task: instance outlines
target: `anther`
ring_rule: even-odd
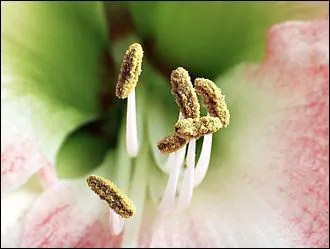
[[[188,143],[189,140],[186,138],[181,137],[175,134],[174,135],[168,136],[164,138],[159,141],[157,146],[159,150],[163,153],[169,153],[174,152],[178,150]]]
[[[200,107],[195,89],[194,90],[189,74],[183,67],[179,67],[171,72],[171,81],[172,87],[171,92],[176,98],[176,102],[180,108],[181,112],[185,118],[198,118],[200,114]]]
[[[143,54],[143,50],[140,44],[136,43],[132,43],[134,44],[130,45],[124,56],[119,76],[118,82],[116,88],[116,96],[123,99],[128,97],[128,96],[135,88],[137,84],[139,76],[143,70],[141,69]]]
[[[175,130],[177,135],[181,137],[188,138],[194,138],[198,139],[200,137],[210,133],[213,133],[219,130],[223,126],[219,118],[215,117],[205,116],[206,117],[196,118],[195,119],[189,118],[178,121],[175,125]]]
[[[219,117],[223,126],[226,128],[230,121],[230,114],[225,101],[225,97],[215,83],[210,80],[202,78],[198,78],[196,79],[195,80],[195,88],[197,93],[203,97],[204,103],[205,104],[209,114],[215,117]]]
[[[122,217],[127,218],[131,217],[135,214],[136,210],[134,203],[124,194],[122,192],[116,185],[109,180],[99,176],[92,175],[87,178],[87,183],[90,188],[103,200],[107,201],[108,204],[112,210]]]

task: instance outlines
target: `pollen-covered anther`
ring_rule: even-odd
[[[134,43],[130,45],[124,56],[116,88],[116,96],[123,99],[128,97],[128,96],[135,88],[137,84],[140,75],[142,71],[141,67],[142,63],[143,53],[143,49],[139,43]]]
[[[221,120],[217,117],[216,117],[204,116],[206,117],[196,118],[195,119],[189,118],[178,121],[175,125],[175,130],[177,135],[181,137],[188,138],[194,138],[198,139],[198,138],[207,134],[213,133],[217,131],[221,128],[223,127]]]
[[[197,93],[202,96],[205,105],[207,109],[209,114],[214,117],[219,117],[223,126],[227,127],[230,121],[230,114],[225,101],[225,97],[215,83],[210,80],[202,78],[198,78],[196,79],[195,80],[195,88]]]
[[[119,215],[124,218],[130,218],[135,214],[136,210],[134,203],[113,183],[109,180],[99,176],[92,175],[87,178],[87,183],[90,188],[103,200],[107,201],[111,209],[115,211]]]
[[[160,140],[157,145],[158,149],[163,153],[170,153],[174,152],[178,150],[188,143],[189,139],[182,137],[179,136],[175,134],[174,135],[168,136]]]
[[[189,75],[188,71],[181,67],[179,67],[171,72],[171,82],[172,86],[171,93],[175,96],[176,100],[181,112],[185,118],[198,118],[200,115],[200,104],[199,104],[196,92],[191,82],[191,79]]]

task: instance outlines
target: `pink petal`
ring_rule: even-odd
[[[277,89],[283,93],[298,94],[304,97],[312,87],[319,87],[321,83],[317,84],[312,80],[327,80],[328,67],[329,63],[329,20],[323,20],[321,21],[303,22],[293,21],[274,26],[269,32],[268,37],[268,51],[266,60],[261,69],[261,73],[267,77],[271,74],[276,77],[274,82]],[[297,91],[299,92],[291,92],[293,90]]]
[[[272,161],[267,169],[282,179],[277,186],[277,195],[286,200],[287,206],[282,210],[290,223],[302,236],[300,243],[313,247],[329,247],[329,139],[329,99],[329,23],[327,19],[322,21],[286,23],[273,28],[269,35],[269,56],[264,66],[277,77],[273,86],[275,91],[289,103],[278,117],[278,122],[273,124],[275,129],[272,135],[274,152]]]
[[[48,164],[46,160],[40,152],[37,140],[30,122],[31,120],[29,114],[22,109],[22,103],[18,100],[14,102],[10,100],[10,95],[7,90],[2,88],[1,97],[1,193],[5,194],[17,188],[22,185],[36,172],[41,168]],[[7,78],[6,82],[11,80]]]
[[[192,247],[310,247],[329,247],[329,113],[329,45],[328,20],[324,21],[282,23],[272,28],[269,34],[268,56],[264,64],[257,70],[245,71],[229,85],[222,81],[230,108],[236,100],[240,111],[233,114],[232,123],[233,131],[228,135],[218,137],[221,148],[227,147],[219,152],[213,151],[213,161],[205,181],[196,191],[190,209],[170,217],[160,217],[154,228],[151,245],[155,247],[187,246]]]
[[[56,173],[53,167],[41,151],[39,144],[40,138],[38,140],[34,129],[32,125],[32,118],[29,112],[25,109],[26,103],[19,98],[13,100],[11,91],[2,86],[11,82],[12,80],[10,76],[5,76],[2,81],[1,96],[1,193],[5,194],[21,186],[34,174],[40,170],[39,177],[41,184],[45,187],[56,183],[57,179]]]
[[[59,183],[59,180],[55,169],[54,166],[49,163],[39,170],[38,174],[38,178],[40,183],[43,188],[49,188]]]
[[[110,235],[107,216],[107,205],[88,189],[87,185],[82,181],[79,182],[61,183],[45,191],[37,200],[27,215],[20,247],[109,247],[113,247],[119,244],[121,237],[114,237]]]
[[[17,188],[22,185],[36,172],[41,168],[46,165],[46,161],[40,153],[38,146],[35,140],[31,137],[27,135],[18,132],[16,133],[12,133],[6,138],[4,138],[5,142],[2,142],[1,151],[1,193],[4,194],[9,192]]]
[[[149,242],[148,247],[153,248],[182,248],[186,247],[191,248],[207,248],[214,247],[218,246],[219,236],[218,231],[214,231],[212,234],[212,227],[208,227],[205,220],[200,218],[202,217],[195,212],[188,212],[178,213],[173,215],[167,216],[160,216],[156,222],[150,243]]]
[[[42,165],[37,164],[39,155],[36,153],[37,149],[37,145],[32,139],[19,137],[18,133],[16,136],[16,141],[10,141],[2,148],[1,153],[1,192],[6,192],[12,190],[25,183],[31,175],[37,171]]]

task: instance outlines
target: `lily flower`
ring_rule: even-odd
[[[74,178],[64,177],[61,169],[56,166],[61,146],[75,129],[103,117],[98,110],[98,93],[105,89],[92,83],[98,82],[97,62],[100,54],[108,49],[103,15],[99,3],[34,5],[25,3],[4,8],[2,3],[2,18],[1,116],[1,163],[2,217],[1,246],[18,247],[262,247],[329,247],[329,140],[329,101],[329,19],[285,22],[272,26],[268,32],[266,58],[259,64],[240,64],[213,81],[226,95],[226,101],[231,117],[231,125],[226,129],[219,129],[212,142],[210,161],[203,182],[195,188],[189,207],[162,215],[157,208],[165,189],[167,177],[161,170],[157,141],[167,135],[177,120],[177,113],[172,100],[166,93],[169,89],[162,77],[153,71],[146,61],[141,76],[142,87],[136,89],[137,101],[136,117],[143,122],[137,127],[139,149],[135,158],[127,154],[127,130],[135,130],[134,121],[117,127],[118,139],[115,147],[108,147],[97,168]],[[111,209],[87,188],[86,177],[92,174],[107,177],[128,195],[136,208],[133,216],[124,223],[112,219]],[[88,140],[87,147],[79,155],[69,148],[67,170],[83,165],[87,154],[91,152],[94,157],[101,143]],[[127,43],[119,45],[110,44],[122,59]],[[13,29],[11,25],[26,29]]]

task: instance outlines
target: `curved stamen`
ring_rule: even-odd
[[[215,83],[210,80],[202,78],[196,78],[195,81],[195,89],[198,94],[202,96],[205,105],[206,105],[208,112],[210,116],[219,117],[224,127],[228,127],[230,120],[230,115],[225,99],[225,95],[223,95],[221,90],[217,86]]]
[[[116,236],[120,234],[123,230],[124,228],[124,220],[117,214],[113,211],[114,210],[109,209],[109,218],[110,230],[111,234]]]
[[[136,110],[135,90],[134,90],[128,95],[127,103],[127,107],[126,134],[126,147],[129,157],[136,157],[138,153],[139,148],[138,141],[137,131]]]
[[[188,149],[187,155],[186,159],[187,167],[184,172],[181,189],[178,202],[178,208],[181,209],[188,207],[191,201],[193,193],[194,183],[195,163],[195,158],[196,140],[192,139],[189,144]]]
[[[165,153],[172,153],[186,146],[186,145],[189,141],[189,139],[187,138],[181,137],[176,134],[165,137],[158,142],[157,146],[160,152]]]
[[[170,170],[169,178],[165,189],[164,194],[159,206],[159,210],[163,213],[171,212],[173,210],[174,206],[175,196],[179,177],[180,169],[183,163],[186,149],[186,144],[184,147],[175,152],[174,151],[175,155],[174,162]]]
[[[205,176],[208,169],[209,164],[210,160],[212,144],[212,133],[210,134],[204,135],[203,140],[202,150],[197,164],[195,169],[194,182],[194,187],[197,187],[203,180]]]
[[[119,215],[124,218],[130,218],[135,214],[136,210],[134,203],[117,187],[114,183],[107,179],[96,175],[92,175],[87,177],[87,183],[91,190],[97,194],[101,199],[106,201],[111,209]]]
[[[171,92],[175,96],[176,100],[181,112],[185,118],[198,118],[200,115],[200,107],[197,96],[196,92],[191,82],[191,79],[189,75],[188,71],[181,67],[179,67],[171,72],[171,83],[172,87]]]
[[[218,131],[222,126],[221,120],[217,117],[216,117],[204,116],[206,117],[197,118],[193,119],[189,118],[179,121],[175,124],[175,130],[176,134],[182,137],[190,138],[194,138],[198,139],[198,138],[207,134],[213,133]]]
[[[165,165],[160,168],[164,171],[164,172],[168,174],[170,170],[171,166],[175,161],[175,152],[173,152],[169,154],[167,159],[166,160],[164,164]],[[182,113],[180,112],[179,111],[178,120],[178,121],[182,121],[180,120],[184,119],[184,117]]]

